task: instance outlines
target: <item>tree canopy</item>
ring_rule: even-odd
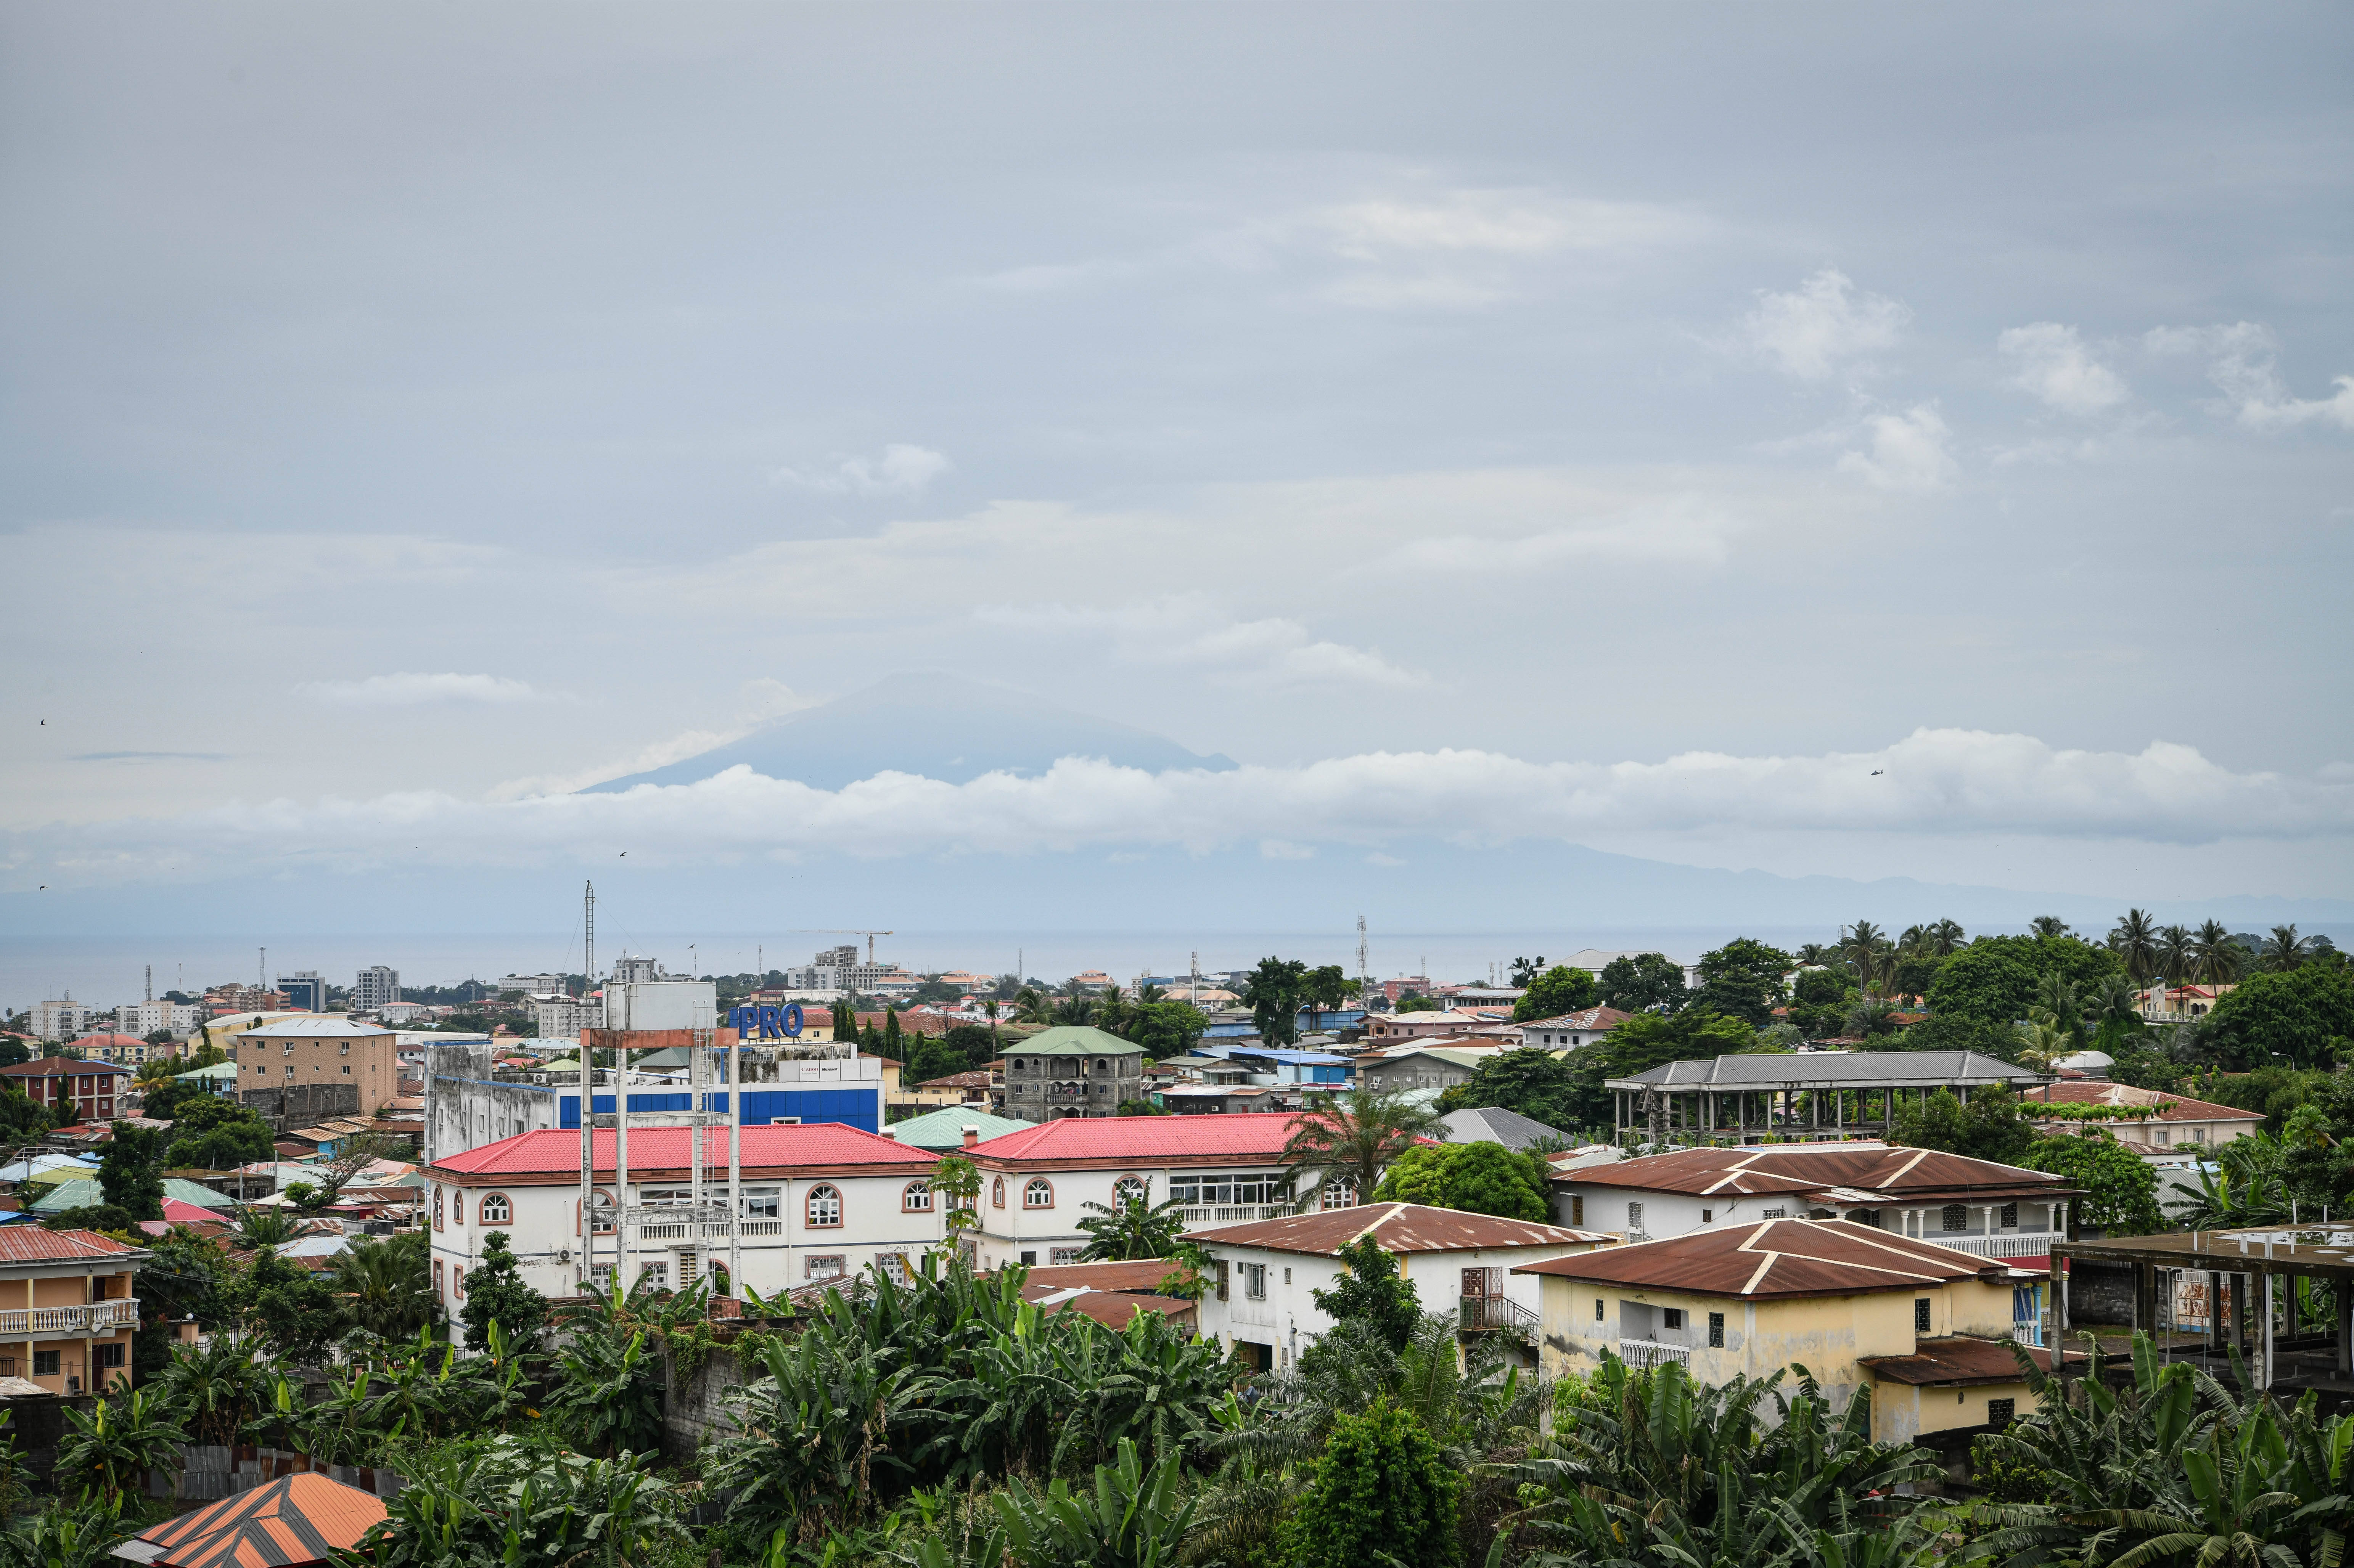
[[[1739,938],[1722,948],[1704,954],[1694,968],[1698,986],[1689,1005],[1743,1019],[1754,1028],[1764,1028],[1773,1021],[1772,1012],[1785,999],[1783,977],[1797,962],[1786,952],[1746,938]]]
[[[2298,1067],[2325,1067],[2333,1064],[2336,1044],[2354,1037],[2354,976],[2336,966],[2307,962],[2291,970],[2252,974],[2217,1001],[2200,1032],[2201,1048],[2224,1066],[2245,1069],[2267,1066],[2278,1059]]]
[[[2088,1194],[2076,1202],[2078,1222],[2110,1235],[2146,1234],[2166,1228],[2156,1200],[2156,1173],[2145,1159],[2098,1128],[2088,1126],[2074,1133],[2041,1139],[2016,1162],[2027,1168],[2062,1176]]]
[[[1511,1110],[1559,1130],[1573,1130],[1586,1124],[1581,1119],[1577,1075],[1567,1061],[1537,1047],[1522,1047],[1486,1058],[1474,1072],[1471,1079],[1445,1090],[1437,1105],[1441,1112],[1492,1107]]]
[[[1597,977],[1602,1003],[1626,1012],[1674,1012],[1683,1008],[1689,997],[1684,968],[1659,953],[1643,953],[1631,959],[1624,957],[1612,959]]]
[[[1556,966],[1533,978],[1522,997],[1516,1001],[1512,1017],[1517,1022],[1555,1017],[1594,1007],[1601,1001],[1601,988],[1594,976],[1586,971],[1564,966]]]
[[[1418,1292],[1412,1281],[1404,1277],[1396,1261],[1370,1236],[1363,1236],[1340,1247],[1337,1255],[1345,1271],[1331,1287],[1310,1290],[1314,1305],[1340,1322],[1363,1322],[1395,1351],[1403,1350],[1422,1317]]]
[[[1550,1173],[1542,1156],[1512,1151],[1497,1143],[1483,1140],[1416,1147],[1405,1150],[1390,1167],[1375,1192],[1376,1201],[1407,1202],[1542,1223],[1552,1220]]]

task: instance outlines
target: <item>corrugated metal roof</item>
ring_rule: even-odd
[[[289,1038],[295,1039],[376,1036],[391,1037],[397,1032],[375,1024],[361,1022],[346,1015],[305,1013],[291,1016],[245,1031],[237,1037],[240,1040]]]
[[[971,1153],[979,1160],[1031,1162],[1062,1160],[1206,1159],[1270,1160],[1280,1155],[1297,1118],[1278,1113],[1246,1116],[1154,1116],[1059,1118],[980,1144]]]
[[[1662,1064],[1629,1077],[1605,1080],[1609,1088],[1739,1089],[1804,1088],[1810,1086],[1877,1087],[1935,1087],[1952,1085],[2034,1085],[2050,1081],[2050,1077],[1974,1052],[1800,1052],[1751,1053]]]
[[[743,1168],[828,1167],[862,1164],[931,1167],[930,1154],[840,1123],[806,1123],[798,1125],[742,1128],[738,1158]],[[578,1173],[580,1139],[578,1130],[544,1129],[526,1132],[443,1159],[431,1168],[436,1172],[493,1176]],[[685,1169],[690,1160],[689,1128],[632,1128],[630,1153],[632,1172]],[[610,1175],[615,1165],[614,1131],[598,1128],[593,1135],[593,1160],[597,1171]],[[726,1129],[705,1130],[705,1162],[726,1166]]]
[[[152,1560],[160,1568],[292,1568],[327,1561],[355,1545],[367,1530],[386,1517],[385,1505],[373,1495],[313,1472],[281,1478],[142,1531],[135,1539],[161,1549]]]
[[[1194,1233],[1190,1239],[1199,1243],[1321,1255],[1335,1255],[1342,1246],[1368,1235],[1391,1253],[1453,1252],[1522,1246],[1610,1244],[1615,1238],[1607,1234],[1484,1214],[1400,1202],[1392,1202],[1314,1212]]]
[[[1447,1129],[1449,1142],[1490,1141],[1518,1151],[1541,1139],[1564,1138],[1563,1134],[1551,1127],[1506,1108],[1490,1107],[1452,1111],[1440,1118]]]
[[[28,1224],[0,1229],[0,1264],[32,1264],[56,1262],[111,1261],[146,1256],[144,1252],[88,1230],[54,1231]]]
[[[2009,1343],[1967,1336],[1947,1336],[1916,1340],[1915,1351],[1910,1355],[1860,1357],[1857,1362],[1881,1379],[1914,1385],[2009,1383],[2025,1381]],[[2050,1371],[2051,1351],[2041,1347],[2021,1346],[2040,1369]]]
[[[1059,1025],[1045,1030],[1027,1039],[1005,1044],[1005,1054],[1080,1055],[1140,1054],[1141,1046],[1090,1026]]]
[[[2194,1099],[2164,1091],[2139,1090],[2130,1086],[2077,1079],[2061,1082],[2027,1090],[2020,1097],[2022,1107],[2037,1104],[2089,1104],[2158,1107],[2158,1114],[2148,1119],[2163,1121],[2212,1120],[2242,1120],[2259,1122],[2266,1119],[2264,1113]]]
[[[994,1115],[984,1109],[963,1107],[948,1107],[890,1124],[885,1130],[893,1140],[912,1147],[938,1151],[960,1149],[962,1144],[962,1128],[975,1126],[982,1141],[1037,1125],[1023,1119]]]
[[[1781,1219],[1704,1230],[1666,1240],[1631,1245],[1518,1266],[1516,1272],[1554,1275],[1579,1280],[1748,1299],[1789,1298],[1915,1288],[1973,1277],[2009,1278],[2009,1265],[1896,1235],[1850,1222]]]
[[[1776,1145],[1684,1150],[1559,1173],[1555,1180],[1575,1186],[1632,1189],[1703,1196],[1793,1194],[1855,1203],[1922,1201],[1943,1194],[2065,1196],[2076,1191],[2058,1176],[1950,1153],[1865,1141],[1809,1145]]]

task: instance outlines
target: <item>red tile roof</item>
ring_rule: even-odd
[[[14,1077],[43,1077],[92,1074],[114,1074],[132,1076],[132,1069],[116,1064],[50,1056],[38,1058],[0,1068],[0,1075]]]
[[[1677,1192],[1697,1196],[1797,1195],[1851,1204],[1924,1201],[1944,1194],[2063,1196],[2073,1191],[2059,1176],[1939,1151],[1860,1141],[1837,1143],[1694,1149],[1555,1172],[1557,1181],[1574,1185]]]
[[[1699,1231],[1668,1240],[1623,1245],[1518,1266],[1514,1271],[1746,1300],[1916,1288],[1968,1278],[2007,1279],[2011,1273],[2008,1261],[1986,1259],[1849,1222],[1784,1219]]]
[[[163,1220],[169,1223],[196,1224],[219,1223],[223,1216],[215,1211],[184,1200],[167,1197],[162,1202]]]
[[[935,1165],[938,1161],[929,1154],[841,1123],[806,1123],[798,1125],[742,1128],[739,1161],[743,1168]],[[527,1176],[547,1174],[578,1175],[580,1139],[578,1130],[545,1129],[527,1132],[448,1157],[427,1169],[431,1172],[464,1176]],[[630,1157],[631,1172],[685,1169],[690,1160],[690,1128],[632,1128]],[[609,1128],[594,1132],[594,1161],[598,1172],[610,1174],[615,1167],[615,1134]],[[705,1130],[704,1152],[705,1162],[726,1166],[726,1130]]]
[[[71,1044],[80,1049],[132,1047],[141,1046],[146,1044],[143,1037],[115,1033],[102,1033],[78,1037]]]
[[[2148,1119],[2163,1121],[2243,1120],[2255,1123],[2266,1119],[2264,1113],[2194,1099],[2168,1092],[2136,1089],[2132,1086],[2092,1080],[2061,1082],[2026,1091],[2019,1097],[2023,1106],[2032,1101],[2052,1104],[2100,1104],[2133,1107],[2156,1106],[2158,1113]]]
[[[1059,1118],[982,1142],[969,1152],[970,1158],[983,1163],[1015,1162],[1164,1160],[1169,1159],[1272,1160],[1281,1154],[1296,1118],[1278,1114],[1229,1117],[1215,1116],[1151,1116]]]
[[[1914,1352],[1910,1355],[1860,1357],[1857,1362],[1882,1379],[1914,1385],[1935,1384],[1948,1385],[2021,1382],[2025,1379],[2009,1343],[1967,1336],[1949,1336],[1917,1340]],[[2043,1348],[2022,1346],[2037,1367],[2049,1372],[2051,1352]]]
[[[27,1223],[0,1228],[0,1265],[27,1263],[109,1261],[146,1256],[144,1252],[89,1230],[49,1231]]]
[[[289,1568],[325,1562],[354,1547],[372,1526],[385,1519],[387,1510],[376,1497],[313,1472],[282,1478],[142,1531],[137,1539],[163,1549],[153,1561],[157,1568]]]
[[[1200,1244],[1253,1247],[1288,1253],[1333,1255],[1344,1245],[1369,1235],[1390,1253],[1454,1252],[1502,1247],[1610,1244],[1615,1238],[1607,1234],[1479,1213],[1400,1202],[1390,1202],[1297,1214],[1194,1233],[1190,1239]]]

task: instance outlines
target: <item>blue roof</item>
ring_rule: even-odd
[[[1222,1045],[1205,1045],[1197,1048],[1223,1057],[1238,1054],[1266,1057],[1276,1061],[1297,1065],[1345,1065],[1350,1058],[1324,1052],[1270,1047]]]

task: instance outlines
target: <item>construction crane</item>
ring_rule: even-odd
[[[789,928],[784,934],[803,934],[859,935],[866,938],[868,955],[868,966],[872,966],[875,961],[875,940],[877,936],[896,934],[890,930],[811,928]]]

